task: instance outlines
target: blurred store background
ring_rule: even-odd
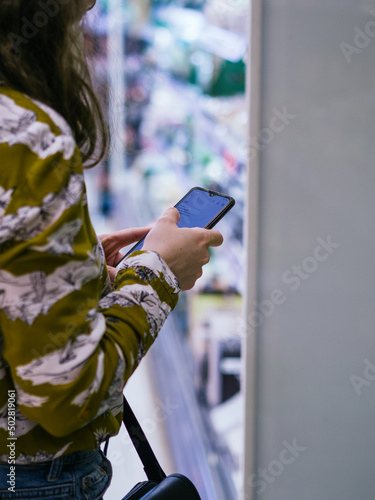
[[[375,0],[100,0],[85,22],[85,41],[92,65],[95,85],[106,109],[113,134],[113,148],[109,162],[87,172],[90,209],[98,233],[148,224],[196,184],[235,197],[237,206],[218,224],[226,243],[212,252],[212,259],[195,290],[183,296],[151,352],[124,389],[167,472],[182,471],[195,482],[203,500],[375,500],[375,367],[374,316],[375,182]],[[116,476],[104,500],[117,500],[145,475],[124,431],[109,445]]]
[[[237,500],[241,486],[240,466],[243,444],[242,398],[240,394],[241,344],[239,333],[244,282],[243,222],[245,183],[247,113],[245,95],[245,66],[248,44],[247,22],[248,0],[233,0],[139,1],[100,0],[85,21],[85,42],[94,76],[94,84],[106,110],[113,133],[113,150],[109,161],[87,172],[90,210],[97,232],[102,233],[127,227],[148,225],[169,206],[174,205],[192,186],[200,186],[227,194],[235,198],[236,206],[217,226],[225,238],[225,245],[212,251],[211,260],[193,291],[184,294],[143,365],[125,389],[151,441],[155,439],[155,450],[168,473],[178,471],[190,477],[198,487],[203,500]],[[144,480],[142,467],[131,447],[124,430],[118,440],[112,440],[109,455],[115,465],[115,477],[105,499],[118,498],[138,480]]]

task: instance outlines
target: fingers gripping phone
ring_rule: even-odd
[[[234,205],[235,201],[232,197],[199,187],[193,187],[175,206],[179,211],[181,219],[177,226],[181,228],[192,228],[197,227],[209,229],[213,228]],[[126,255],[116,264],[116,266],[125,258],[135,251],[142,249],[146,235],[128,251]]]

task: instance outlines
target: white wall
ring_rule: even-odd
[[[248,429],[245,480],[247,498],[267,500],[375,500],[375,490],[375,146],[375,2],[368,0],[263,0],[262,42],[260,84],[261,92],[251,98],[251,112],[256,112],[257,98],[260,104],[260,129],[268,129],[252,142],[250,171],[256,170],[259,161],[259,186],[250,185],[250,193],[259,193],[259,216],[250,203],[248,217],[252,228],[259,224],[259,237],[249,242],[250,252],[258,251],[256,292],[259,302],[267,300],[256,319],[259,325],[253,336],[253,296],[248,296],[247,408],[250,427],[252,410],[255,418],[254,434]],[[255,347],[255,391],[251,384],[253,366],[250,362]],[[369,37],[357,36],[361,31],[369,33]],[[328,250],[324,248],[330,240],[334,243]],[[270,306],[271,296],[279,304]],[[250,454],[254,448],[253,465]],[[283,120],[277,117],[284,112]]]

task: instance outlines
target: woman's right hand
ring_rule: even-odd
[[[159,218],[146,237],[142,250],[149,250],[157,252],[166,262],[179,281],[180,286],[182,290],[188,290],[193,287],[197,279],[202,276],[202,267],[209,262],[209,246],[220,246],[224,239],[219,231],[199,228],[179,228],[177,225],[180,219],[179,211],[175,208],[169,208],[164,213],[160,219]]]

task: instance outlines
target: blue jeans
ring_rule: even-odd
[[[100,500],[110,483],[112,475],[112,468],[110,462],[99,449],[93,451],[76,452],[48,462],[35,465],[16,465],[13,477],[8,475],[10,471],[10,464],[0,463],[0,500],[12,499],[23,500],[43,500],[47,499],[60,500]],[[12,483],[7,483],[10,479],[14,479],[14,492],[8,490]]]

